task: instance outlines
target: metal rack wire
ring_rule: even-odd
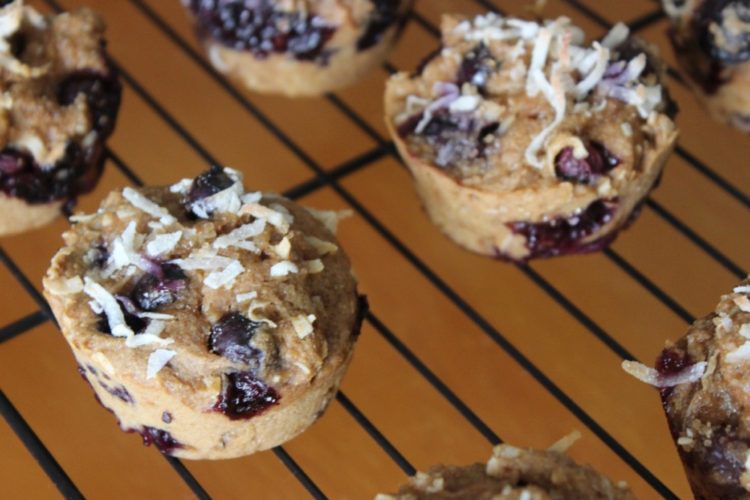
[[[214,81],[254,120],[260,123],[316,176],[288,190],[284,194],[296,199],[325,187],[331,188],[384,240],[539,384],[649,484],[663,498],[678,498],[660,479],[646,467],[542,370],[419,256],[339,182],[348,175],[366,168],[385,156],[397,157],[393,144],[371,127],[363,117],[336,95],[329,95],[325,98],[358,129],[378,145],[330,170],[324,169],[289,135],[230,82],[220,74],[164,19],[143,0],[129,0],[149,23],[153,23],[173,44]],[[502,442],[501,437],[414,352],[372,311],[365,318],[375,331],[474,428],[492,445]],[[4,393],[0,390],[0,412],[61,493],[68,498],[82,498],[81,492]],[[524,275],[610,350],[622,359],[636,359],[630,352],[531,265],[517,265]],[[127,69],[115,61],[126,85],[207,164],[223,164],[200,139],[191,134]],[[0,248],[0,260],[36,303],[40,309],[0,329],[0,344],[26,332],[53,318],[43,298],[9,255]],[[742,268],[660,203],[650,198],[645,206],[684,236],[704,253],[736,277],[741,278],[747,275]],[[608,249],[603,254],[658,301],[686,323],[692,322],[694,318],[689,311],[614,249]],[[412,475],[416,470],[409,460],[342,391],[335,400],[381,448],[405,474]],[[750,209],[750,197],[683,147],[678,147],[677,154],[708,181]],[[326,494],[283,447],[276,447],[274,454],[313,498],[326,498]],[[210,498],[209,494],[184,465],[176,458],[164,457],[198,498]],[[108,160],[131,182],[137,185],[143,184],[136,171],[112,150],[107,150]],[[565,0],[569,6],[604,28],[611,24],[578,0]],[[656,4],[654,10],[630,23],[632,31],[643,30],[664,17]],[[416,11],[411,20],[433,38],[439,36],[438,29]],[[470,0],[486,9],[499,10],[491,0]],[[44,0],[52,9],[61,10],[56,0]],[[678,72],[670,72],[678,84],[685,85]],[[384,70],[392,73],[398,68],[385,63]]]

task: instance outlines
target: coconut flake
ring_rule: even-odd
[[[255,291],[249,291],[251,292],[236,294],[235,299],[238,304],[241,303],[247,302],[255,298],[257,298],[259,292]]]
[[[234,260],[223,270],[210,273],[203,281],[206,286],[213,289],[217,289],[224,287],[231,286],[237,276],[244,272],[244,268],[239,261]]]
[[[56,279],[47,279],[44,286],[54,295],[68,295],[80,293],[84,287],[83,281],[80,277],[76,276],[71,278],[65,278],[61,277]]]
[[[263,233],[266,226],[266,220],[258,218],[251,223],[240,226],[229,233],[216,238],[212,246],[217,249],[221,249],[231,247],[236,247],[248,250],[258,254],[260,251],[254,243],[248,240]]]
[[[735,287],[733,290],[734,293],[750,293],[750,285],[742,285]]]
[[[308,273],[315,274],[323,271],[325,267],[321,259],[312,259],[314,260],[304,261],[304,265],[308,272]]]
[[[280,258],[284,259],[288,259],[291,251],[291,245],[290,241],[288,237],[284,237],[277,245],[272,246],[275,252]]]
[[[158,349],[149,355],[147,366],[147,370],[146,379],[153,379],[160,370],[177,354],[176,351],[164,349]]]
[[[260,192],[252,192],[243,194],[240,198],[243,204],[250,203],[258,203],[262,200],[263,194]]]
[[[298,273],[299,270],[297,265],[290,261],[286,260],[275,264],[270,268],[270,275],[273,277],[280,277],[285,276],[291,273]]]
[[[254,321],[259,322],[263,322],[267,324],[272,328],[276,328],[277,324],[271,320],[259,314],[257,310],[264,308],[271,303],[264,301],[252,300],[248,309],[248,318]]]
[[[234,259],[222,256],[218,256],[214,250],[204,248],[194,252],[184,259],[175,259],[169,262],[177,265],[184,270],[211,270],[225,268],[232,263]]]
[[[577,99],[582,99],[600,82],[605,73],[609,59],[609,49],[600,45],[599,43],[594,42],[593,46],[596,52],[596,58],[594,66],[584,79],[575,85],[575,95]]]
[[[334,211],[326,210],[318,210],[310,207],[306,207],[309,213],[326,227],[331,233],[335,235],[337,231],[337,226],[340,221],[353,215],[353,210],[347,210]]]
[[[726,355],[726,361],[730,363],[745,362],[750,360],[750,342],[746,342],[740,346]]]
[[[750,312],[750,299],[745,295],[739,295],[733,298],[733,302],[738,306],[741,311],[746,312]]]
[[[627,25],[621,22],[619,22],[613,26],[604,38],[600,42],[602,46],[607,48],[612,49],[620,45],[628,38],[630,31]]]
[[[305,236],[305,240],[317,251],[320,256],[323,256],[329,254],[335,254],[338,250],[338,246],[331,242],[324,240],[318,238],[313,236]]]
[[[126,324],[122,310],[115,297],[102,286],[89,278],[85,277],[83,291],[95,301],[101,308],[107,319],[110,330],[113,336],[120,337],[126,337],[134,335],[133,330]]]
[[[172,233],[160,234],[156,235],[153,240],[147,243],[146,247],[146,251],[149,256],[154,257],[161,255],[166,254],[175,248],[182,236],[182,231],[179,230]]]
[[[291,319],[292,325],[297,334],[299,338],[303,339],[309,335],[314,331],[313,324],[316,319],[315,315],[309,314],[311,315],[299,315]]]
[[[165,346],[174,342],[174,340],[169,338],[161,338],[160,335],[165,328],[166,325],[165,321],[153,320],[149,322],[147,328],[142,333],[126,338],[125,343],[127,347],[134,348],[151,344],[157,344],[161,346]]]
[[[479,105],[481,101],[481,97],[474,95],[464,95],[453,101],[449,106],[449,111],[452,113],[470,112],[476,109]]]
[[[122,196],[134,206],[139,209],[155,218],[159,219],[162,224],[167,225],[176,222],[176,218],[171,215],[166,209],[160,206],[137,191],[129,187],[125,187],[122,192]]]
[[[184,195],[188,193],[193,183],[192,179],[185,178],[170,186],[169,190],[173,193],[178,193]]]
[[[660,373],[655,369],[646,366],[641,363],[633,361],[623,361],[622,367],[627,373],[643,382],[658,388],[673,387],[681,384],[692,383],[700,380],[706,370],[707,363],[703,361],[695,363],[674,374],[668,375],[664,375]]]
[[[239,213],[241,214],[248,214],[259,219],[264,219],[279,230],[282,234],[286,234],[289,230],[289,223],[282,212],[277,211],[263,205],[256,203],[247,203],[242,206]]]

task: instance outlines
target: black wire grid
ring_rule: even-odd
[[[296,199],[328,186],[342,198],[383,238],[546,390],[650,485],[663,498],[677,499],[676,495],[526,356],[369,211],[345,188],[338,183],[341,178],[365,168],[387,155],[398,158],[392,143],[377,132],[354,110],[334,94],[325,97],[358,128],[376,142],[377,146],[327,172],[271,119],[245,97],[233,84],[212,68],[201,55],[159,15],[142,0],[128,0],[152,23],[256,120],[314,173],[315,177],[286,191],[284,195]],[[500,436],[487,424],[371,311],[365,319],[412,367],[492,445],[502,443]],[[0,413],[62,494],[68,498],[83,498],[81,492],[4,393],[0,389]],[[633,355],[540,274],[528,265],[517,265],[518,269],[611,350],[623,359],[637,359]],[[38,310],[0,329],[0,343],[10,340],[53,318],[44,299],[6,252],[0,246],[0,260],[39,306]],[[197,138],[192,135],[124,68],[115,64],[126,84],[209,165],[222,165]],[[698,234],[661,204],[648,198],[646,206],[739,280],[747,276],[745,270]],[[336,400],[406,475],[414,475],[415,469],[411,463],[343,392],[338,392]],[[687,324],[695,319],[688,311],[612,248],[603,254]],[[706,179],[749,209],[750,197],[679,145],[675,153]],[[272,451],[313,498],[327,498],[325,494],[283,447],[279,446]],[[163,456],[199,499],[211,497],[184,465],[176,458]],[[631,31],[637,32],[663,19],[661,9],[656,5],[653,11],[630,22]],[[111,150],[107,150],[108,159],[135,185],[143,185],[136,172]],[[610,28],[609,22],[578,0],[563,1],[603,28]],[[432,37],[439,37],[439,29],[415,11],[410,19]],[[490,0],[471,0],[483,8],[501,12]],[[670,74],[679,85],[686,85],[679,73],[670,67]],[[55,11],[63,10],[55,0],[44,0]],[[385,62],[384,69],[392,74],[398,69]]]

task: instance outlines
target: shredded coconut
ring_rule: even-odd
[[[271,277],[278,277],[285,276],[291,273],[298,273],[299,270],[297,265],[290,261],[286,260],[275,264],[271,267],[270,272]]]
[[[173,250],[182,237],[182,231],[176,231],[172,233],[160,234],[155,236],[153,240],[147,243],[146,248],[147,254],[152,257],[166,254]]]
[[[745,295],[739,295],[733,299],[734,303],[738,306],[741,311],[746,312],[750,312],[750,299]]]
[[[601,41],[601,45],[609,49],[612,49],[620,45],[628,38],[630,31],[627,25],[618,21]]]
[[[312,315],[300,315],[295,317],[291,319],[292,325],[299,338],[303,339],[309,335],[313,332],[313,324],[316,319],[316,316],[311,314]]]
[[[177,354],[176,351],[164,349],[157,349],[148,357],[146,379],[153,379],[160,370]]]
[[[290,255],[291,249],[291,245],[290,241],[288,237],[284,237],[278,244],[272,247],[278,256],[283,259],[288,259]]]
[[[337,231],[337,226],[340,221],[353,215],[353,211],[349,210],[332,211],[328,210],[319,210],[307,207],[308,212],[325,226],[331,233],[335,235]]]
[[[313,236],[305,236],[305,240],[312,246],[313,246],[320,256],[336,253],[338,250],[338,246],[331,242],[323,240]]]
[[[675,374],[669,375],[664,375],[660,373],[655,369],[646,366],[641,363],[633,361],[623,361],[622,367],[627,373],[645,383],[659,388],[672,387],[682,384],[696,382],[702,377],[708,364],[704,361],[695,363]]]
[[[115,297],[102,286],[89,278],[85,277],[83,291],[95,301],[101,308],[107,319],[110,330],[113,336],[120,337],[126,337],[134,335],[132,329],[126,324],[122,310]]]
[[[239,261],[234,260],[223,270],[210,273],[204,280],[204,284],[210,288],[215,289],[231,286],[237,276],[244,272],[244,268]]]
[[[252,291],[250,292],[238,294],[235,297],[235,301],[236,299],[237,303],[242,303],[247,302],[255,298],[257,298],[258,294],[257,291]]]
[[[266,219],[257,219],[251,223],[240,226],[229,233],[216,238],[212,246],[217,249],[221,249],[231,247],[241,248],[256,253],[260,252],[259,248],[249,239],[262,234],[266,226]]]
[[[161,223],[167,225],[176,222],[176,219],[164,208],[155,203],[137,191],[129,187],[125,187],[122,192],[123,197],[134,206],[139,209],[155,218],[159,219]]]
[[[70,278],[60,278],[53,280],[47,280],[45,284],[46,288],[54,295],[67,295],[79,293],[83,291],[84,285],[82,279],[77,276]]]
[[[325,267],[321,259],[315,259],[309,260],[304,262],[304,265],[308,272],[312,274],[315,274],[323,271]]]

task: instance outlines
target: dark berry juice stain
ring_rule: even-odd
[[[91,255],[91,264],[95,267],[101,269],[105,266],[110,256],[110,253],[106,243],[101,240],[93,245],[89,255]]]
[[[93,129],[104,137],[108,137],[112,133],[121,100],[121,85],[114,72],[106,77],[93,72],[81,71],[68,76],[58,85],[58,102],[63,105],[71,105],[81,93],[85,96],[92,121]]]
[[[249,51],[257,57],[264,57],[273,53],[286,53],[300,60],[312,60],[325,64],[329,55],[324,49],[325,44],[334,34],[336,28],[324,24],[321,18],[301,12],[287,12],[276,9],[275,2],[269,0],[189,0],[188,7],[196,18],[198,32],[232,49]]]
[[[399,8],[402,0],[370,0],[373,5],[373,11],[363,33],[357,41],[357,50],[361,51],[366,50],[376,45],[382,38],[387,29],[399,19]]]
[[[112,132],[120,102],[121,88],[114,74],[106,77],[85,73],[75,73],[61,82],[58,88],[58,100],[61,105],[70,105],[80,93],[85,95],[89,106],[94,130],[98,132],[98,136],[93,145],[85,149],[75,142],[68,142],[64,155],[53,165],[41,165],[27,152],[8,147],[0,150],[0,190],[9,196],[20,198],[29,203],[36,204],[46,203],[57,200],[74,200],[78,195],[91,191],[100,177],[104,161],[102,141]]]
[[[129,430],[126,432],[138,432],[141,436],[143,440],[143,445],[148,446],[154,444],[158,450],[165,454],[169,454],[176,449],[179,449],[184,447],[180,442],[173,438],[168,431],[163,430],[147,426],[145,426],[140,430]]]
[[[607,173],[619,164],[620,160],[609,151],[605,146],[598,142],[591,141],[584,145],[588,154],[586,157],[579,159],[574,156],[572,147],[566,147],[561,150],[555,158],[555,171],[558,178],[565,180],[583,184],[593,184],[597,178]]]
[[[657,359],[655,368],[661,375],[668,376],[676,374],[680,372],[691,364],[686,354],[680,350],[674,349],[664,349]],[[666,410],[666,402],[673,391],[674,387],[665,387],[660,389],[660,395]]]
[[[412,116],[399,126],[397,132],[403,138],[413,136],[426,143],[432,151],[435,157],[430,159],[439,167],[450,168],[462,162],[467,162],[486,157],[488,150],[487,137],[499,130],[499,123],[495,122],[489,123],[480,122],[466,113],[452,114],[446,108],[437,110],[433,113],[430,121],[418,135],[415,129],[422,119],[422,112]]]
[[[251,372],[239,372],[226,374],[226,386],[223,393],[219,397],[214,407],[215,411],[221,412],[233,420],[250,418],[261,413],[269,407],[278,403],[280,396],[275,390],[256,378]]]
[[[160,264],[161,276],[156,276],[152,274],[144,274],[138,281],[131,292],[130,297],[134,303],[144,311],[155,311],[161,307],[172,303],[176,300],[178,293],[186,287],[186,283],[187,277],[179,266],[172,264]]]
[[[239,313],[234,312],[226,314],[212,326],[208,344],[209,351],[222,356],[234,362],[249,364],[257,364],[258,360],[262,355],[261,351],[251,346],[250,342],[261,323],[250,320]]]
[[[595,200],[585,210],[574,216],[557,218],[546,222],[535,223],[523,222],[515,222],[507,224],[514,233],[522,235],[526,238],[526,246],[530,253],[526,258],[549,257],[574,253],[584,253],[599,250],[610,242],[612,238],[606,238],[583,244],[581,241],[611,221],[617,208],[616,200]]]
[[[695,15],[695,29],[697,30],[699,43],[702,49],[714,60],[723,64],[738,64],[750,59],[750,0],[710,0],[702,3]]]
[[[456,84],[460,87],[465,83],[474,84],[483,95],[485,87],[491,75],[499,69],[500,63],[493,57],[485,43],[481,43],[465,54],[456,77]]]
[[[124,386],[118,386],[120,387],[107,388],[107,392],[114,397],[115,397],[126,403],[130,404],[134,404],[134,399]]]

